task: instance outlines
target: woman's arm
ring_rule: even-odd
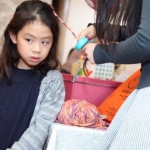
[[[100,46],[102,45],[96,45],[93,55],[95,63],[99,64],[101,63],[112,62],[116,64],[124,64],[143,63],[149,61],[150,61],[150,10],[149,12],[150,1],[148,0],[143,0],[142,6],[141,21],[139,28],[136,34],[135,34],[124,41],[120,42],[119,44],[115,45],[115,49],[113,44],[110,44],[108,47],[108,51],[107,51]]]
[[[63,80],[61,74],[57,71],[49,71],[47,75],[42,81],[40,88],[40,92],[38,98],[34,114],[31,122],[32,122],[30,126],[24,133],[18,142],[15,142],[11,148],[6,150],[42,150],[45,141],[48,135],[50,125],[55,121],[58,114],[63,104],[64,100],[65,93]]]

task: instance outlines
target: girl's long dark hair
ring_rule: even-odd
[[[12,82],[11,81],[11,66],[13,65],[17,66],[18,63],[20,58],[17,48],[17,47],[11,40],[9,34],[9,32],[14,33],[12,34],[17,35],[20,30],[27,24],[32,22],[36,20],[39,20],[44,24],[49,27],[53,35],[53,41],[52,46],[48,55],[46,59],[35,67],[36,70],[39,75],[42,76],[46,74],[48,70],[52,69],[50,70],[56,69],[60,67],[60,63],[58,59],[57,58],[57,53],[56,48],[58,40],[59,32],[58,21],[56,17],[55,17],[49,4],[41,1],[39,0],[27,0],[22,3],[17,7],[13,17],[7,26],[4,32],[4,35],[3,44],[0,56],[0,82],[5,74],[6,75],[8,79],[8,83]]]
[[[132,36],[137,30],[140,23],[141,16],[142,0],[122,0],[122,4],[120,1],[121,0],[97,0],[97,5],[96,24],[96,34],[101,44],[106,48],[107,48],[107,42],[115,42],[122,39],[126,39],[128,37]],[[119,26],[122,25],[122,27]],[[121,38],[120,36],[121,34]]]

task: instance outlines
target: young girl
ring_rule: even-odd
[[[79,34],[79,39],[85,36],[90,36],[91,38],[98,37],[100,44],[89,43],[82,49],[86,54],[88,59],[93,63],[102,64],[100,63],[112,62],[118,64],[128,64],[141,63],[141,77],[137,88],[126,100],[117,113],[106,132],[99,146],[98,150],[150,150],[150,119],[149,115],[150,111],[150,8],[150,0],[123,0],[121,5],[120,0],[99,0],[97,4],[97,9],[96,24],[90,26]],[[116,44],[115,43],[120,37],[123,39],[120,43]],[[120,28],[121,23],[123,26]]]
[[[49,4],[38,0],[33,1],[29,0],[22,3],[17,7],[13,17],[7,26],[4,33],[4,40],[0,57],[0,150],[42,150],[49,134],[50,126],[55,120],[59,112],[64,101],[64,85],[62,77],[58,70],[56,71],[60,64],[57,58],[57,54],[56,47],[58,39],[59,31],[57,19],[53,14],[52,10]]]

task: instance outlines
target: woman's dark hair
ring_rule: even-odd
[[[17,35],[20,30],[26,25],[33,22],[34,21],[39,20],[44,24],[49,27],[53,35],[53,42],[49,53],[45,60],[38,64],[35,68],[38,74],[41,76],[46,74],[48,70],[52,69],[50,70],[56,69],[60,67],[60,63],[58,59],[57,58],[57,53],[56,48],[58,40],[59,32],[58,22],[56,17],[54,15],[51,7],[48,3],[40,1],[41,0],[28,0],[23,2],[17,7],[13,17],[7,26],[4,32],[4,37],[2,49],[0,56],[0,79],[1,81],[3,77],[5,73],[6,75],[10,84],[11,80],[11,66],[13,65],[17,66],[18,63],[20,58],[17,48],[17,47],[12,41],[10,38],[9,34],[10,32],[14,34],[15,35]]]
[[[124,40],[125,39],[133,35],[138,29],[140,22],[141,16],[142,0],[123,0],[120,2],[121,0],[97,0],[96,7],[97,7],[96,18],[96,25],[95,23],[96,31],[96,35],[101,45],[107,50],[108,50],[107,45],[108,42],[113,43]],[[85,59],[83,66],[83,69],[86,76],[87,76],[87,71],[86,64],[88,60],[89,59]]]
[[[122,2],[119,1],[121,0],[97,0],[97,5],[96,24],[96,34],[101,44],[107,49],[107,42],[115,42],[121,39],[118,38],[125,39],[133,35],[137,30],[139,26],[141,17],[142,0],[122,0]],[[119,26],[122,25],[122,27]]]

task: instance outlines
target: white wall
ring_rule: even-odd
[[[0,0],[0,37],[1,37],[6,26],[10,20],[13,15],[16,8],[20,3],[24,1],[25,0]],[[52,0],[42,0],[50,4],[52,3]]]
[[[67,20],[66,24],[70,27],[75,34],[78,35],[78,33],[87,27],[88,23],[93,23],[94,21],[95,13],[94,9],[93,9],[90,7],[88,5],[85,1],[86,0],[70,0],[70,4],[68,14]],[[65,36],[61,35],[60,40],[59,48],[62,60],[61,59],[62,64],[66,61],[68,53],[71,48],[75,47],[77,41],[73,36],[71,32],[66,28],[65,31]],[[64,28],[66,27],[62,25]]]

